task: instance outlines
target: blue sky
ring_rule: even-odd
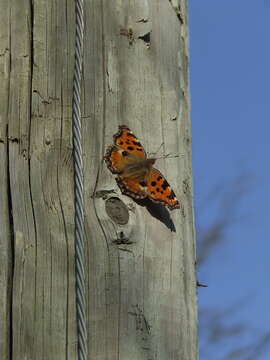
[[[235,178],[242,175],[243,186],[249,187],[245,195],[239,200],[232,201],[232,206],[236,208],[236,220],[228,227],[224,244],[211,255],[208,262],[200,269],[199,280],[209,285],[208,289],[199,289],[200,306],[223,308],[247,296],[247,301],[234,315],[232,321],[243,321],[251,326],[253,335],[270,330],[270,314],[269,310],[270,290],[269,284],[270,264],[270,220],[269,216],[270,190],[270,169],[269,165],[270,145],[270,0],[230,0],[226,1],[212,0],[189,0],[190,31],[190,64],[193,140],[193,162],[195,201],[197,220],[202,227],[206,227],[219,217],[222,211],[218,206],[222,191],[230,192]],[[208,195],[213,193],[218,184],[221,190],[217,191],[213,201],[207,200]],[[270,359],[267,355],[258,359]]]

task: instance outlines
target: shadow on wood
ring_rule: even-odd
[[[171,218],[170,213],[167,208],[163,205],[161,204],[155,203],[148,198],[142,199],[134,199],[133,197],[133,201],[137,203],[138,205],[146,207],[146,208],[152,216],[160,221],[169,229],[173,232],[177,232],[174,224]]]

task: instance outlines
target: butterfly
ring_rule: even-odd
[[[172,210],[181,207],[172,189],[160,171],[154,168],[153,165],[157,159],[151,158],[147,158],[146,152],[138,139],[128,127],[124,125],[121,125],[118,132],[113,136],[114,140],[114,145],[108,146],[104,159],[109,169],[113,174],[117,174],[116,181],[121,190],[121,192],[135,199],[142,199],[149,198],[154,202],[168,206],[168,208]]]

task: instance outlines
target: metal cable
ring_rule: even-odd
[[[75,40],[75,60],[73,86],[72,118],[73,128],[73,146],[74,168],[74,182],[75,204],[75,266],[76,288],[76,305],[77,321],[78,343],[78,360],[87,360],[87,338],[86,315],[85,271],[84,268],[85,261],[84,256],[84,212],[83,189],[83,171],[81,131],[81,112],[80,108],[81,92],[81,81],[82,71],[83,49],[84,20],[83,5],[83,0],[75,0],[76,27]]]

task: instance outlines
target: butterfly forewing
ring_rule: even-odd
[[[115,145],[116,145],[123,150],[129,153],[131,153],[141,158],[146,158],[146,154],[143,147],[138,139],[128,127],[124,125],[120,126],[119,125],[119,130],[117,134],[114,135],[114,141]]]
[[[139,162],[141,160],[146,159],[146,155],[144,150],[141,144],[137,138],[127,126],[123,125],[119,126],[119,130],[114,136],[114,145],[108,147],[104,158],[109,169],[115,174],[123,172],[126,166],[133,163]]]

